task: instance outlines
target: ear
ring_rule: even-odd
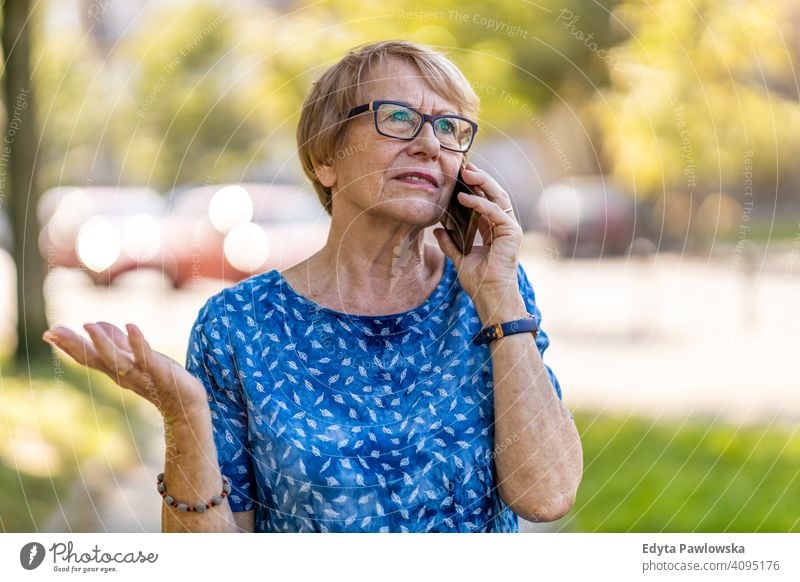
[[[332,163],[326,163],[324,164],[314,165],[314,172],[317,178],[322,185],[327,188],[331,188],[336,183],[337,175],[335,165]]]

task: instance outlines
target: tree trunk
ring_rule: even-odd
[[[47,326],[44,298],[44,262],[38,246],[39,227],[36,215],[36,208],[39,194],[36,177],[36,158],[39,134],[35,117],[35,102],[29,68],[30,0],[4,0],[2,4],[3,25],[2,44],[6,64],[4,82],[7,125],[0,152],[0,171],[5,172],[4,188],[0,195],[0,205],[7,199],[12,230],[12,255],[17,273],[17,299],[18,313],[17,332],[18,342],[15,354],[15,362],[18,370],[24,370],[31,359],[39,359],[50,355],[50,347],[40,339]]]

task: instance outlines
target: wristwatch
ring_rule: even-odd
[[[498,323],[484,328],[474,336],[472,341],[474,345],[487,344],[494,340],[512,334],[528,332],[532,333],[535,339],[538,334],[538,327],[534,315],[527,313],[525,318],[520,319],[503,323]]]

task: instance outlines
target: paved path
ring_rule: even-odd
[[[571,407],[662,416],[706,415],[736,422],[796,422],[800,417],[800,272],[794,273],[777,262],[760,274],[748,274],[726,262],[687,261],[678,256],[663,255],[649,260],[558,263],[529,259],[522,261],[532,280],[543,315],[543,326],[553,341],[544,359],[557,372],[566,400]]]

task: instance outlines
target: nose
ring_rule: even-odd
[[[431,157],[437,157],[441,149],[441,145],[438,138],[435,134],[431,120],[426,120],[423,124],[418,134],[411,142],[412,153],[422,152]]]

